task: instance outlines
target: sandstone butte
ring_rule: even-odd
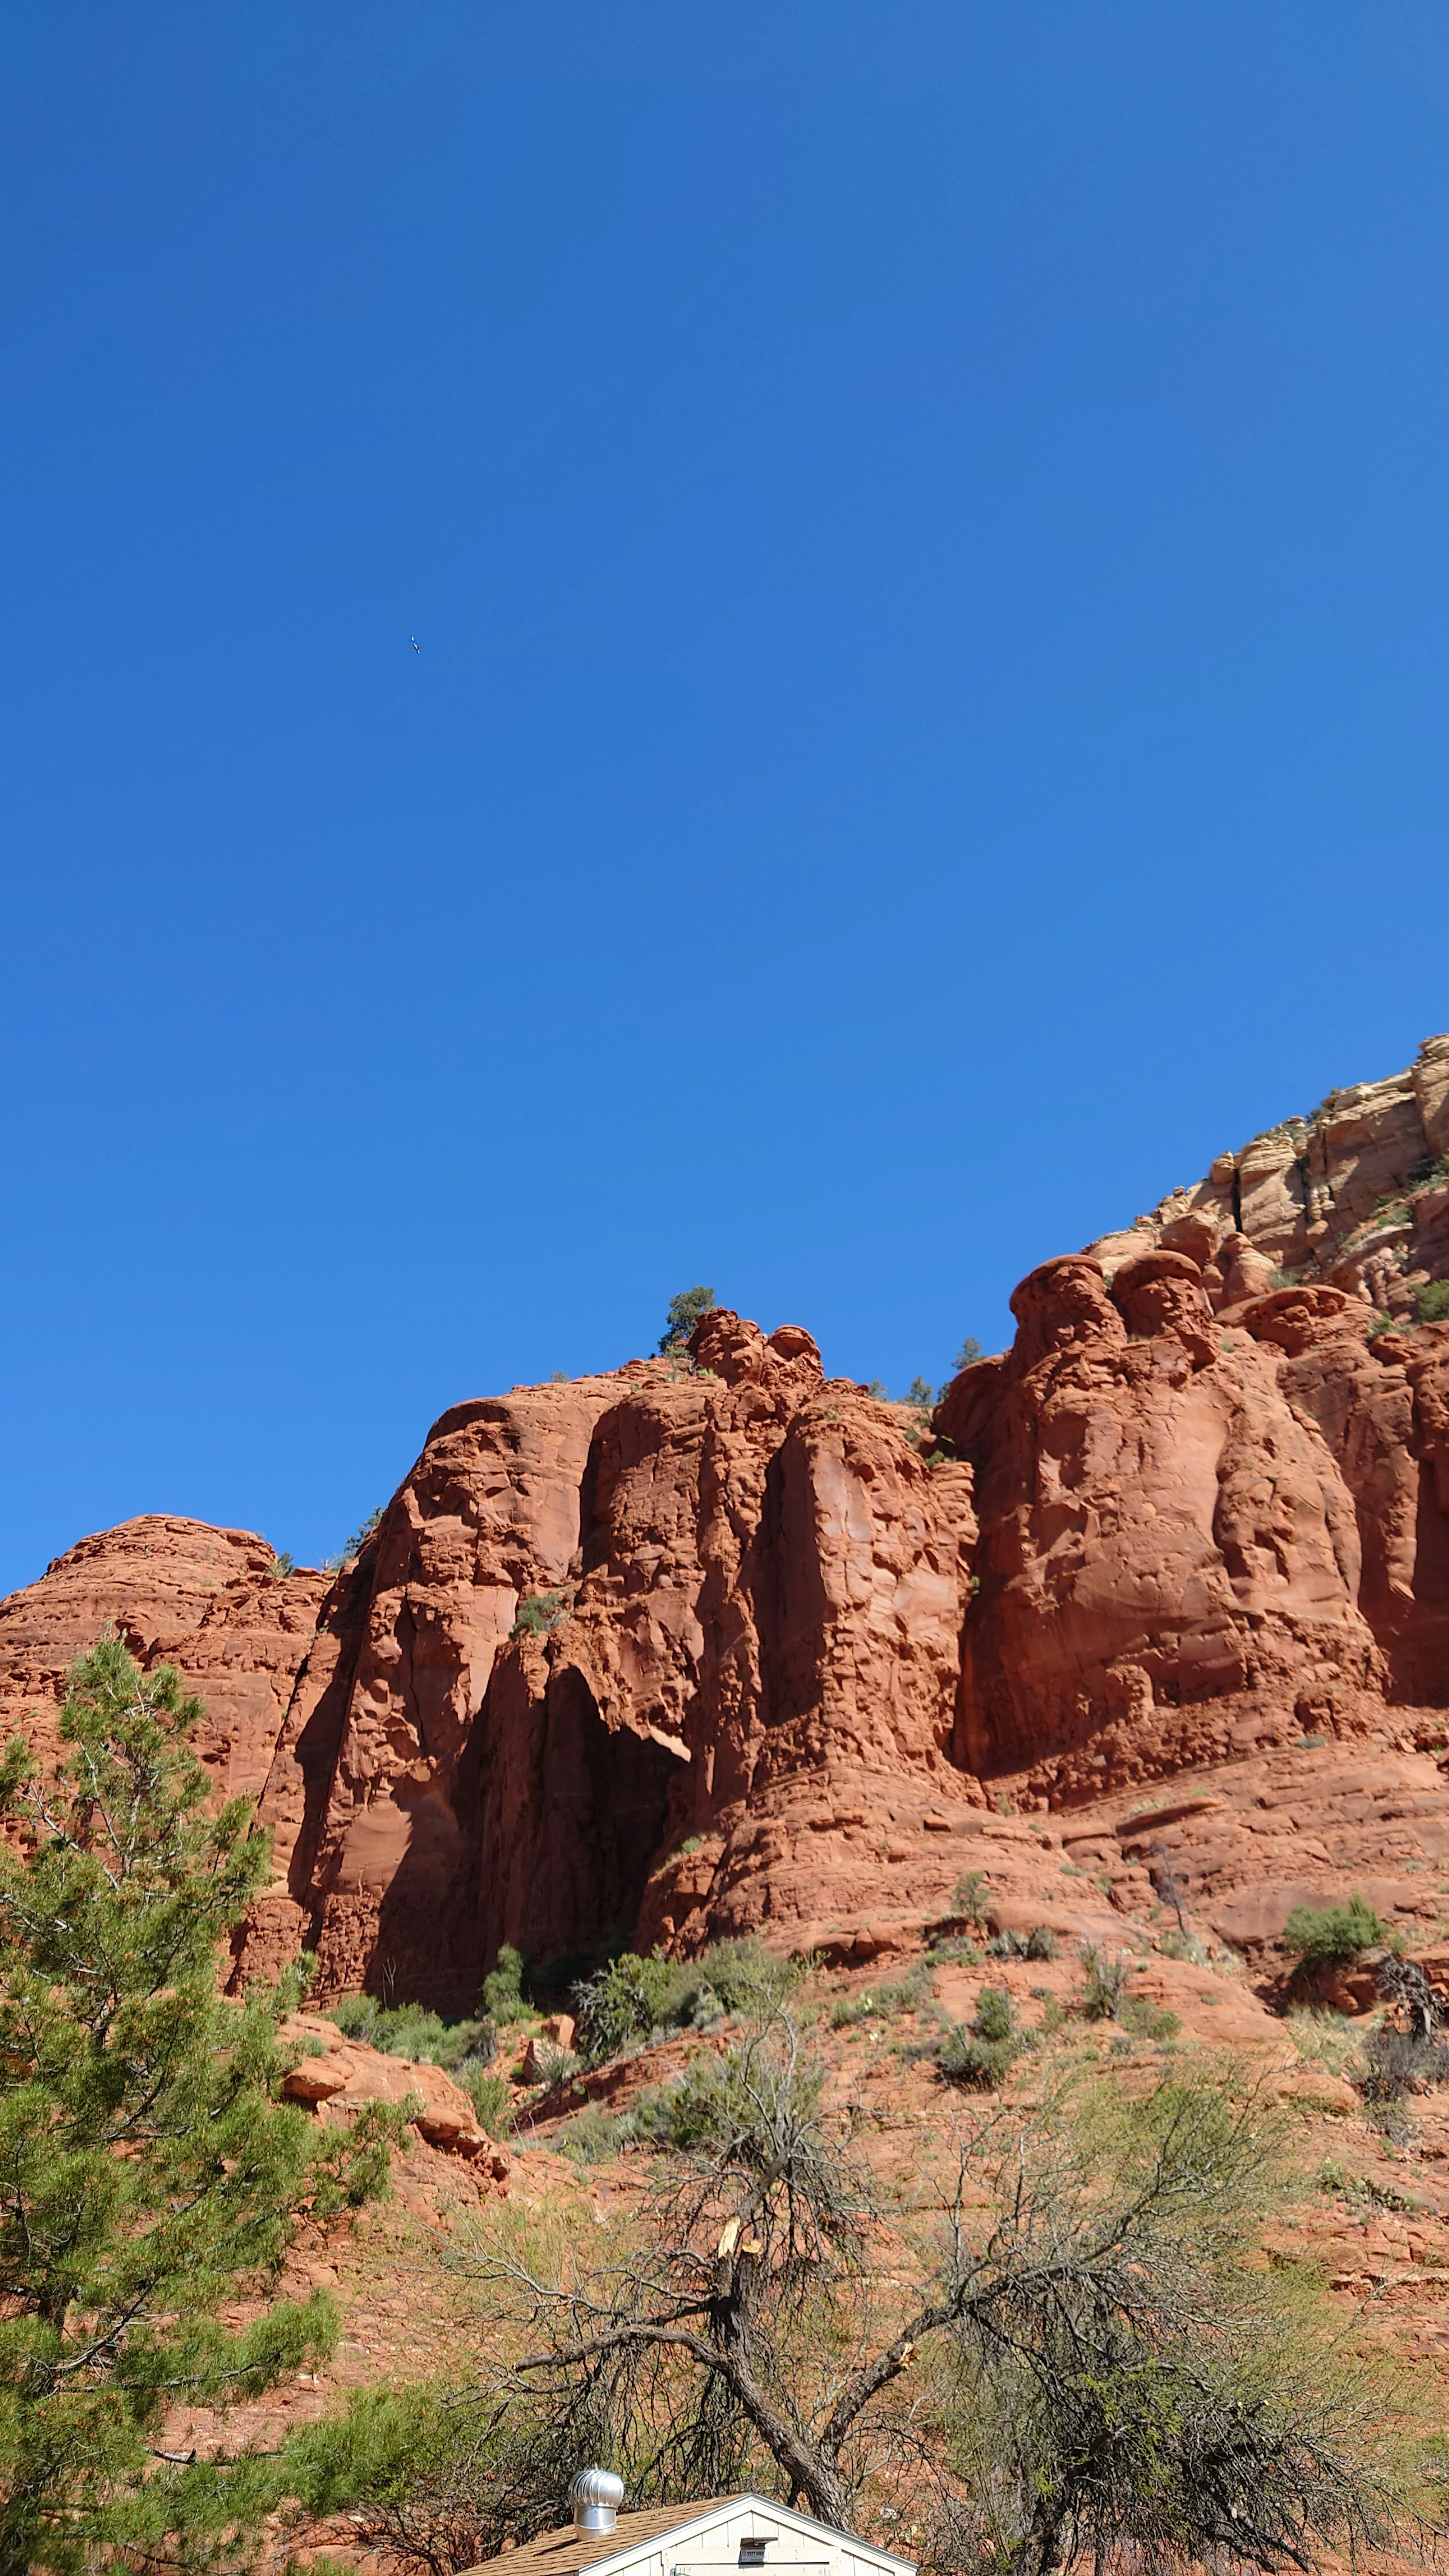
[[[1343,1092],[1246,1146],[1128,1229],[1035,1270],[1014,1293],[1014,1345],[958,1375],[930,1418],[825,1374],[809,1333],[711,1312],[684,1355],[458,1404],[440,1418],[359,1556],[339,1574],[278,1574],[261,1538],[156,1514],[83,1540],[0,1608],[0,1720],[48,1739],[69,1661],[109,1622],[146,1665],[173,1660],[208,1707],[200,1748],[221,1789],[255,1796],[275,1835],[275,1880],[237,1942],[238,1978],[314,1950],[320,2000],[358,1987],[465,2009],[504,1940],[541,1963],[587,1958],[611,1939],[684,1950],[746,1931],[848,1968],[917,1944],[968,1866],[985,1869],[999,1926],[1050,1918],[1069,1937],[1148,1918],[1169,1879],[1216,1941],[1261,1959],[1294,1902],[1362,1889],[1387,1916],[1431,1932],[1449,1831],[1449,1325],[1415,1322],[1414,1289],[1449,1272],[1449,1037],[1435,1037],[1405,1076]]]

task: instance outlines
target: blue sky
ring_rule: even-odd
[[[649,1349],[672,1291],[701,1279],[762,1323],[806,1322],[838,1373],[940,1377],[965,1332],[999,1345],[1012,1284],[1337,1083],[1388,1073],[1444,1026],[1449,604],[1449,16],[1432,5],[926,0],[418,0],[48,3],[0,29],[0,579],[4,1257],[0,1270],[0,1587],[27,1581],[78,1535],[145,1509],[198,1513],[315,1559],[395,1485],[446,1403]]]

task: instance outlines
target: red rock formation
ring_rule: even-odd
[[[976,1470],[979,1593],[965,1625],[957,1756],[979,1775],[1032,1770],[1039,1794],[1060,1794],[1227,1751],[1233,1741],[1249,1741],[1263,1711],[1291,1709],[1304,1688],[1331,1695],[1352,1722],[1380,1679],[1373,1635],[1358,1606],[1361,1553],[1351,1502],[1320,1433],[1283,1395],[1278,1348],[1215,1324],[1199,1270],[1182,1254],[1159,1249],[1120,1269],[1109,1292],[1100,1265],[1083,1255],[1046,1264],[1016,1290],[1017,1340],[1005,1359],[978,1364],[955,1382],[937,1413],[938,1426]]]
[[[147,1515],[81,1541],[50,1565],[40,1580],[0,1602],[0,1730],[25,1733],[48,1753],[55,1746],[54,1723],[70,1665],[109,1626],[121,1636],[144,1667],[173,1661],[207,1705],[195,1747],[227,1795],[260,1796],[312,1637],[328,1578],[311,1571],[280,1578],[270,1546],[255,1534],[162,1515]]]
[[[950,1762],[970,1485],[960,1467],[930,1468],[904,1435],[901,1415],[846,1382],[825,1382],[811,1338],[793,1327],[771,1336],[719,1310],[695,1334],[694,1361],[633,1362],[615,1378],[529,1390],[445,1415],[326,1621],[327,1641],[304,1678],[263,1798],[289,1882],[258,1919],[251,1961],[312,1944],[328,1990],[389,1974],[402,1990],[463,1998],[504,1939],[544,1959],[590,1949],[605,1935],[679,1939],[766,1920],[800,1938],[838,1903],[887,1893],[892,1865],[877,1851],[874,1868],[815,1829],[894,1797],[929,1808],[980,1796]]]
[[[1310,1115],[1290,1118],[1215,1161],[1208,1176],[1189,1190],[1180,1186],[1126,1232],[1105,1236],[1087,1248],[1108,1271],[1158,1245],[1181,1251],[1203,1266],[1212,1304],[1221,1308],[1274,1288],[1279,1271],[1303,1270],[1363,1302],[1407,1317],[1413,1313],[1415,1286],[1449,1276],[1449,1035],[1426,1038],[1412,1069],[1383,1081],[1332,1092]]]
[[[54,1706],[68,1660],[110,1621],[147,1663],[169,1656],[209,1703],[202,1751],[226,1787],[256,1791],[275,1833],[276,1875],[240,1942],[242,1974],[315,1950],[324,1994],[362,1985],[467,2006],[503,1940],[555,1962],[618,1938],[686,1946],[745,1930],[849,1959],[901,1944],[942,1911],[996,1804],[1069,1813],[1143,1783],[1322,1735],[1334,1745],[1427,1741],[1425,1710],[1449,1703],[1449,1325],[1375,1330],[1359,1277],[1274,1285],[1261,1155],[1110,1248],[1045,1264],[1017,1289],[1014,1347],[967,1370],[946,1393],[933,1424],[824,1373],[809,1334],[708,1314],[684,1354],[455,1407],[440,1420],[357,1561],[338,1577],[277,1578],[262,1540],[159,1517],[84,1542],[0,1610],[0,1689],[13,1721]],[[1298,1161],[1325,1174],[1344,1224],[1396,1154],[1449,1136],[1449,1041],[1432,1041],[1413,1076],[1326,1104]],[[1304,1831],[1304,1868],[1322,1874],[1339,1849]]]

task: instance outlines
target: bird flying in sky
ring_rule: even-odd
[[[424,648],[414,636],[410,640],[412,648],[415,653],[420,653]]]

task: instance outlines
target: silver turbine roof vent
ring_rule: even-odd
[[[624,2497],[623,2481],[614,2473],[596,2466],[591,2466],[580,2471],[573,2480],[569,2491],[575,2528],[584,2531],[610,2532],[615,2528],[618,2509]]]

